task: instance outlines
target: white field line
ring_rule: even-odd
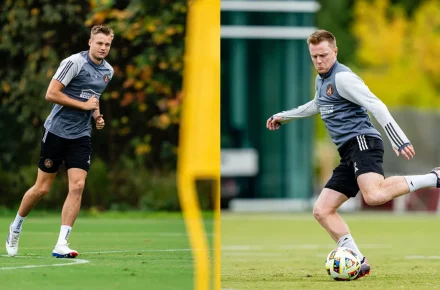
[[[409,255],[404,257],[406,258],[404,259],[440,259],[440,256],[431,256],[415,255]]]
[[[277,245],[279,246],[271,245],[266,246],[256,245],[234,245],[224,246],[220,249],[223,251],[250,251],[273,250],[311,250],[328,249],[332,249],[338,246],[334,244],[294,244],[292,245]],[[392,245],[386,244],[358,244],[359,248],[372,249],[377,249],[392,248]]]
[[[0,267],[0,270],[5,270],[24,269],[36,268],[47,267],[54,267],[69,266],[81,264],[89,263],[90,261],[82,259],[65,259],[70,262],[66,263],[57,263],[53,264],[33,265],[14,266],[10,267]]]
[[[136,233],[130,232],[125,233],[117,232],[99,232],[101,233],[93,232],[82,232],[78,234],[81,235],[93,235],[95,236],[99,234],[101,236],[105,235],[106,236],[116,236],[114,235],[120,236],[124,235],[137,236],[160,236],[171,237],[175,236],[177,237],[190,236],[186,233],[172,232],[140,232]],[[58,235],[58,233],[54,232],[32,232],[33,235]],[[206,233],[206,236],[214,236],[214,234],[208,233]],[[28,233],[27,231],[26,234]]]

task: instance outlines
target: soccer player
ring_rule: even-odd
[[[315,218],[327,231],[333,240],[341,247],[347,247],[353,249],[359,256],[362,262],[359,278],[370,273],[370,267],[366,258],[362,255],[350,233],[348,226],[337,212],[338,208],[351,197],[355,197],[360,189],[365,202],[371,206],[380,205],[400,196],[424,187],[440,187],[440,168],[434,168],[429,174],[413,176],[402,176],[384,177],[383,162],[384,148],[380,133],[374,128],[367,113],[368,110],[383,128],[397,156],[402,155],[408,160],[414,157],[415,151],[410,141],[390,114],[385,104],[372,93],[362,80],[346,66],[337,61],[337,51],[336,40],[333,34],[324,30],[318,30],[309,36],[307,41],[312,61],[318,73],[315,82],[315,96],[313,100],[297,108],[281,112],[274,115],[267,120],[266,127],[270,130],[277,130],[281,125],[298,118],[303,118],[315,115],[319,113],[333,142],[337,145],[340,157],[340,164],[335,168],[331,177],[320,194],[314,206],[313,213]]]
[[[46,95],[46,99],[53,104],[52,110],[45,122],[41,142],[41,149],[36,182],[24,195],[15,219],[10,226],[6,244],[6,249],[9,256],[16,256],[18,249],[18,243],[24,220],[41,198],[49,192],[60,165],[63,161],[68,173],[69,190],[62,209],[60,234],[52,255],[58,258],[75,258],[79,253],[69,248],[68,239],[80,209],[81,200],[87,174],[89,169],[92,150],[91,145],[92,117],[94,118],[97,130],[103,129],[105,124],[99,108],[99,98],[113,76],[113,68],[104,58],[108,55],[114,35],[112,29],[102,25],[92,27],[89,42],[89,50],[74,54],[62,61],[50,83]]]

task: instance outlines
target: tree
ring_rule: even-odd
[[[440,44],[440,20],[437,16],[440,11],[437,1],[426,1],[417,8],[412,17],[408,17],[402,7],[390,5],[389,0],[371,2],[362,0],[356,3],[355,10],[356,20],[354,26],[354,33],[358,42],[358,47],[356,58],[359,68],[358,72],[373,92],[383,100],[387,105],[395,107],[410,106],[429,108],[437,107],[440,103],[439,93],[440,85],[440,64],[438,48]]]

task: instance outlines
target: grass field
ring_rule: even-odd
[[[268,289],[272,290],[287,289],[440,289],[440,216],[430,215],[395,215],[383,213],[343,214],[361,251],[368,258],[372,268],[371,275],[355,281],[337,282],[328,277],[324,268],[324,262],[327,254],[336,246],[321,226],[316,222],[311,214],[242,214],[222,213],[222,289],[232,289],[236,290],[247,289]]]
[[[1,289],[42,289],[46,290],[57,289],[123,289],[127,290],[136,289],[193,289],[193,259],[183,221],[179,214],[164,214],[151,217],[147,215],[131,215],[116,214],[96,218],[80,217],[76,222],[69,240],[71,248],[78,250],[79,254],[78,259],[57,259],[50,256],[59,232],[59,215],[50,215],[42,217],[31,216],[25,221],[20,241],[19,253],[17,257],[7,257],[4,249],[0,261]],[[6,238],[8,226],[13,217],[0,217],[0,232]],[[208,217],[205,221],[209,229],[212,224]]]

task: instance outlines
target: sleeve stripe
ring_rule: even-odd
[[[73,62],[72,61],[68,61],[68,62],[64,68],[61,72],[58,78],[56,79],[61,82],[64,78],[67,73],[73,64]]]
[[[394,143],[399,147],[404,143],[402,142],[403,143],[399,143],[395,135],[394,136],[394,132],[391,131],[390,127],[390,123],[386,125],[385,128],[389,136]]]
[[[392,131],[394,131],[395,134],[401,143],[404,144],[404,142],[403,141],[397,133],[395,129],[394,128],[392,123],[389,123],[390,126]]]

